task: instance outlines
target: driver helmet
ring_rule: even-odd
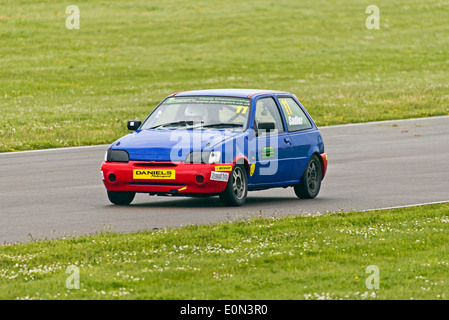
[[[205,116],[205,114],[204,114],[206,110],[199,105],[188,105],[185,110],[184,113],[184,115],[190,119],[199,121],[203,119]]]

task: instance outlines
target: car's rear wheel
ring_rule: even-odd
[[[135,196],[135,192],[125,191],[107,191],[107,194],[109,199],[113,204],[120,205],[129,205],[133,200]]]
[[[225,190],[219,196],[223,204],[229,206],[241,206],[245,204],[247,196],[248,188],[247,173],[243,165],[235,165],[231,173]]]
[[[321,162],[315,154],[311,156],[311,157],[306,167],[302,177],[299,184],[295,185],[294,188],[295,193],[299,198],[304,199],[311,199],[315,198],[318,194],[320,190],[322,177]]]

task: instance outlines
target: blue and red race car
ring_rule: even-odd
[[[145,121],[128,121],[128,129],[134,131],[114,142],[107,151],[101,170],[104,184],[110,201],[118,205],[129,205],[137,193],[147,193],[151,195],[194,196],[205,195],[218,195],[225,205],[236,206],[245,204],[248,191],[291,186],[299,198],[315,198],[318,194],[327,169],[327,159],[321,134],[308,113],[294,95],[288,92],[241,89],[218,89],[181,92],[166,97],[150,114]]]

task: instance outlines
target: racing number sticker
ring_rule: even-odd
[[[237,106],[236,114],[237,112],[237,114],[241,113],[242,114],[246,114],[247,110],[248,110],[248,106]]]

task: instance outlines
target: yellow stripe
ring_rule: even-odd
[[[286,103],[284,99],[282,99],[282,103],[284,108],[286,111],[287,115],[289,115],[289,111],[287,105],[286,107]]]
[[[289,111],[289,114],[292,115],[292,111],[287,101],[285,100],[284,100],[287,107]]]
[[[290,108],[286,100],[285,99],[281,99],[281,103],[282,103],[287,113],[287,115],[291,115],[292,113]]]
[[[178,189],[178,191],[182,191],[187,189],[187,187],[183,187],[183,188]]]

